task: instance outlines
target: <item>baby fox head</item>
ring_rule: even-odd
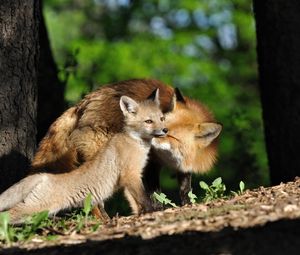
[[[199,173],[207,171],[212,167],[216,160],[217,154],[217,139],[222,129],[222,125],[216,123],[212,115],[206,107],[198,102],[183,97],[178,89],[176,89],[173,101],[172,111],[166,114],[166,125],[169,131],[166,137],[162,138],[156,138],[152,140],[152,144],[158,156],[166,165],[184,172],[192,172]]]
[[[139,103],[127,96],[122,96],[120,99],[120,107],[124,115],[125,119],[125,130],[130,134],[140,138],[144,140],[150,140],[154,137],[163,137],[167,135],[168,130],[165,125],[165,118],[162,112],[159,107],[160,106],[159,95],[159,89],[156,89],[148,98],[148,99]]]

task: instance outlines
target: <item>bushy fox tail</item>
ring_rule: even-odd
[[[74,129],[77,122],[76,107],[71,107],[60,116],[50,127],[46,135],[40,143],[38,149],[32,162],[31,173],[35,173],[48,170],[53,173],[66,172],[70,171],[76,167],[77,157],[75,147],[69,144],[69,136]]]
[[[35,174],[37,175],[32,175],[25,178],[20,181],[9,188],[0,195],[0,211],[3,211],[9,209],[13,207],[20,202],[25,199],[28,195],[39,183],[43,182],[44,175],[42,174]]]

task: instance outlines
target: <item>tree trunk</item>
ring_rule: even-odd
[[[257,36],[257,48],[260,80],[259,82],[261,93],[266,144],[270,168],[271,182],[275,184],[292,180],[295,176],[300,175],[300,158],[299,154],[300,142],[300,45],[300,1],[296,0],[278,0],[274,1],[268,0],[263,1],[259,0],[254,0],[254,10],[256,22]]]
[[[40,51],[40,56],[38,70],[38,97],[37,120],[37,141],[40,141],[46,133],[49,127],[56,118],[60,116],[63,111],[65,110],[66,106],[64,98],[65,85],[59,81],[57,68],[52,55],[50,44],[44,20],[42,13],[42,5],[40,5],[40,10],[41,16],[39,33]]]
[[[38,42],[39,1],[35,0],[11,1],[13,0],[2,0],[0,6],[0,112],[0,170],[1,174],[0,183],[0,191],[2,191],[25,175],[27,171],[29,163],[34,153],[36,141],[36,115],[37,89],[37,76]]]

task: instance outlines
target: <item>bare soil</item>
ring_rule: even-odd
[[[81,235],[74,233],[67,236],[60,236],[57,240],[49,242],[34,239],[29,242],[13,247],[6,247],[0,248],[0,254],[46,254],[50,255],[63,254],[146,254],[275,254],[300,254],[300,177],[296,181],[267,188],[262,187],[253,191],[248,190],[241,195],[225,200],[217,200],[204,204],[190,205],[178,208],[174,208],[139,216],[115,217],[108,223],[92,234]]]

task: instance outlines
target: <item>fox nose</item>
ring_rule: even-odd
[[[166,134],[168,132],[168,128],[163,128],[163,130],[162,131]]]

